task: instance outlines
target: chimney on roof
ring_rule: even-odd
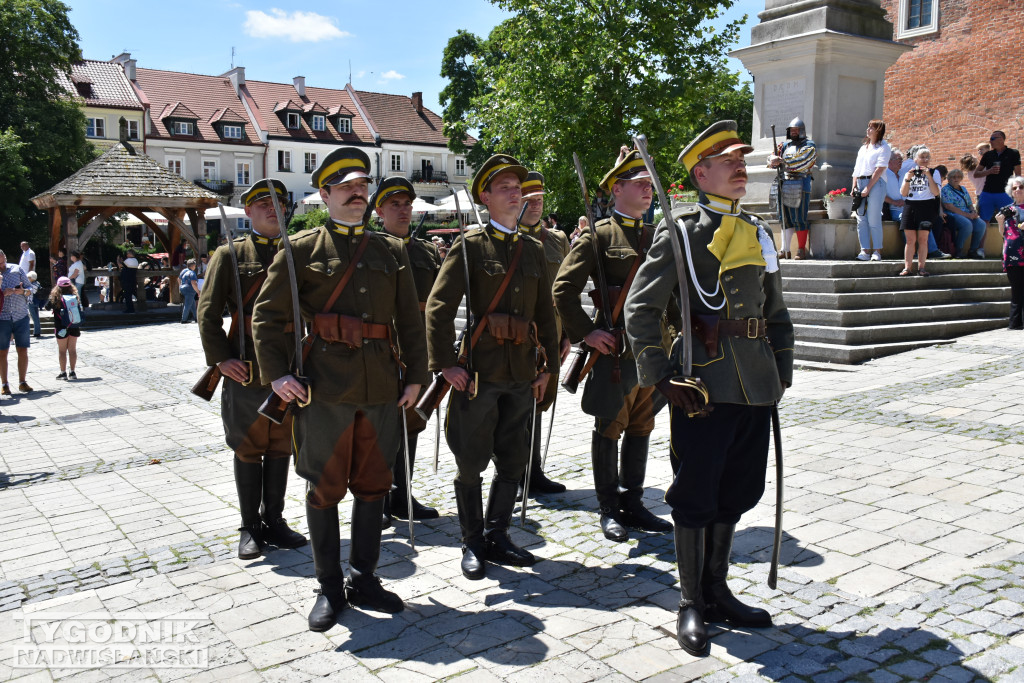
[[[125,148],[130,155],[134,156],[137,154],[133,146],[128,141],[128,123],[125,117],[121,116],[119,120],[119,141]]]
[[[136,68],[137,60],[131,58],[131,54],[128,52],[124,52],[111,59],[111,62],[121,64],[128,79],[132,81],[136,81]]]
[[[293,84],[296,91],[300,97],[305,97],[305,76],[297,76],[293,78]]]
[[[231,84],[237,95],[241,87],[245,85],[245,68],[241,66],[237,66],[221,76],[228,78]]]
[[[423,110],[422,92],[413,92],[412,95],[412,103],[414,108],[418,113],[422,114]]]

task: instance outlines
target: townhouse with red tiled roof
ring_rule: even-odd
[[[73,64],[69,75],[58,72],[57,78],[66,91],[79,102],[86,119],[86,134],[92,144],[103,152],[119,141],[119,120],[123,117],[128,122],[128,140],[141,140],[144,116],[144,106],[131,85],[120,65],[98,60],[83,60]]]

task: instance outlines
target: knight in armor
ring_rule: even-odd
[[[777,192],[779,214],[784,226],[781,245],[780,258],[804,259],[808,257],[807,245],[809,224],[808,215],[813,171],[817,156],[815,144],[807,135],[804,121],[798,117],[790,122],[786,130],[786,139],[768,158],[768,165],[772,168],[782,167],[785,172],[785,181]],[[791,251],[792,236],[795,231],[797,237],[798,249],[794,258]]]
[[[583,342],[593,351],[593,362],[580,404],[585,413],[595,418],[591,451],[596,496],[600,512],[600,526],[605,537],[618,543],[628,540],[627,527],[652,532],[665,533],[672,530],[672,524],[654,515],[642,502],[650,438],[658,407],[653,386],[639,386],[633,351],[623,332],[624,301],[638,269],[647,257],[655,227],[642,221],[653,200],[651,177],[637,151],[623,148],[616,163],[599,184],[614,199],[610,217],[596,222],[596,237],[608,291],[591,293],[596,305],[604,296],[613,319],[607,322],[600,311],[593,321],[583,307],[581,297],[590,278],[598,282],[593,233],[587,230],[575,241],[554,282],[554,300],[562,323],[572,343]]]
[[[251,323],[256,296],[267,276],[267,270],[280,246],[280,229],[270,194],[276,190],[281,202],[286,202],[287,190],[281,181],[266,179],[253,184],[242,197],[245,212],[252,224],[252,231],[234,240],[235,260],[226,244],[217,249],[210,260],[198,309],[199,330],[207,363],[218,368],[222,375],[221,412],[227,445],[234,451],[233,467],[241,517],[238,557],[245,560],[259,557],[268,542],[282,548],[296,548],[306,544],[306,538],[289,527],[282,515],[291,460],[291,418],[277,425],[257,412],[270,390],[260,383],[258,362],[251,367],[240,359],[238,335],[239,326],[244,324],[245,358],[255,359]],[[241,288],[241,306],[236,298],[234,274],[236,270]],[[230,329],[225,332],[223,317],[226,308],[231,317]]]
[[[680,291],[670,232],[676,225],[660,230],[627,298],[625,324],[631,346],[636,350],[640,386],[658,388],[671,405],[671,444],[676,474],[664,498],[672,508],[681,593],[677,622],[677,641],[690,655],[706,655],[708,643],[705,622],[722,622],[745,627],[771,626],[769,612],[743,604],[732,594],[726,582],[734,533],[741,515],[755,506],[764,491],[772,407],[792,382],[794,331],[782,294],[781,278],[772,235],[766,221],[741,209],[738,201],[746,194],[747,175],[744,155],[754,149],[739,139],[735,121],[719,121],[707,129],[683,150],[679,158],[699,191],[698,205],[672,211],[681,232],[682,259],[692,316],[692,372],[709,394],[707,405],[694,387],[678,380],[683,371],[681,334],[668,354],[663,348],[660,320],[667,304]]]

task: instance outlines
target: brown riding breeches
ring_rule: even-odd
[[[225,376],[222,380],[221,410],[227,444],[241,461],[249,463],[261,463],[264,457],[272,458],[289,457],[291,453],[291,415],[287,416],[281,425],[275,424],[258,413],[258,409],[271,391],[269,387],[249,386],[245,387]]]
[[[595,418],[595,429],[603,436],[617,441],[624,432],[631,436],[647,436],[653,431],[655,419],[654,400],[655,387],[641,387],[637,385],[625,397],[622,408],[613,420]]]

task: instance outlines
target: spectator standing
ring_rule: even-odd
[[[1006,193],[1012,196],[1012,202],[996,214],[996,220],[1004,239],[1003,254],[1003,266],[1010,284],[1011,294],[1010,315],[1007,329],[1018,330],[1024,329],[1024,178],[1017,174],[1010,178],[1005,189]]]
[[[122,292],[125,303],[124,313],[135,313],[134,302],[134,298],[137,293],[138,286],[137,277],[137,271],[139,263],[133,250],[129,249],[126,253],[126,257],[123,260],[119,258],[121,266],[119,275]]]
[[[901,181],[897,174],[904,160],[902,153],[898,148],[893,148],[887,170],[885,174],[886,182],[886,196],[884,200],[883,219],[899,222],[903,211],[905,199],[900,193]]]
[[[186,239],[181,239],[178,246],[174,250],[172,254],[171,267],[177,271],[184,267],[187,261],[186,244]]]
[[[985,234],[986,224],[980,218],[974,207],[967,189],[962,186],[964,172],[960,169],[954,169],[948,172],[946,185],[942,187],[940,194],[941,202],[949,220],[955,228],[955,235],[956,257],[983,258],[983,254],[980,250]],[[968,237],[971,237],[970,245],[965,254],[965,249]]]
[[[918,259],[918,274],[922,276],[930,275],[925,269],[925,263],[928,255],[927,240],[928,233],[939,226],[939,209],[937,197],[940,193],[941,177],[938,170],[929,168],[930,152],[927,147],[919,147],[915,157],[915,166],[904,177],[900,193],[908,197],[902,214],[900,228],[904,233],[906,240],[904,260],[905,268],[898,274],[902,276],[911,275],[915,252]]]
[[[1010,178],[1021,175],[1021,159],[1019,151],[1005,146],[1005,132],[997,130],[993,132],[990,138],[992,149],[984,154],[974,172],[974,177],[985,179],[983,189],[978,198],[978,214],[986,224],[991,220],[996,210],[1011,203],[1011,198],[1006,191]]]
[[[576,241],[588,228],[587,216],[579,216],[577,227],[570,236],[570,245]]]
[[[37,300],[37,296],[40,289],[40,285],[37,281],[38,277],[36,271],[27,271],[27,275],[31,283],[30,289],[31,293],[28,303],[28,308],[33,324],[33,334],[35,338],[41,338],[41,325],[39,315],[39,304]]]
[[[56,257],[50,256],[52,280],[54,283],[61,277],[66,276],[68,271],[65,251],[63,248],[59,248]]]
[[[195,273],[198,279],[202,280],[205,279],[208,265],[208,255],[204,254],[200,256],[200,259],[195,269]]]
[[[196,300],[199,293],[198,279],[195,272],[196,263],[194,259],[189,259],[179,275],[180,280],[179,287],[183,300],[181,318],[181,323],[184,324],[193,321],[198,322],[196,312]]]
[[[886,127],[884,121],[876,119],[869,122],[863,144],[859,149],[853,173],[852,186],[860,190],[864,199],[863,209],[856,212],[861,253],[855,258],[862,261],[873,260],[881,260],[882,236],[882,208],[886,194],[886,183],[884,176],[891,154],[891,148],[884,139]],[[875,250],[873,254],[868,253],[871,249]]]
[[[31,282],[25,272],[18,266],[7,262],[6,254],[0,249],[0,289],[4,293],[2,310],[0,308],[0,386],[0,395],[10,396],[11,392],[8,382],[8,355],[12,337],[16,348],[19,379],[19,391],[26,393],[33,391],[26,381],[28,362],[28,349],[30,345],[28,304],[29,298],[27,294],[31,288]]]
[[[77,344],[78,338],[81,334],[79,324],[75,322],[70,313],[71,308],[76,305],[80,308],[81,302],[77,289],[68,277],[61,277],[50,293],[47,306],[53,313],[55,334],[57,341],[60,372],[56,377],[57,380],[78,380],[75,370],[77,362]],[[70,372],[67,371],[70,362]]]
[[[70,254],[71,263],[68,269],[68,277],[73,283],[77,291],[83,310],[88,304],[84,291],[86,284],[86,267],[80,251],[72,251]]]
[[[22,241],[20,245],[22,252],[19,262],[20,269],[26,274],[36,270],[37,261],[35,252],[31,248],[27,241]]]

